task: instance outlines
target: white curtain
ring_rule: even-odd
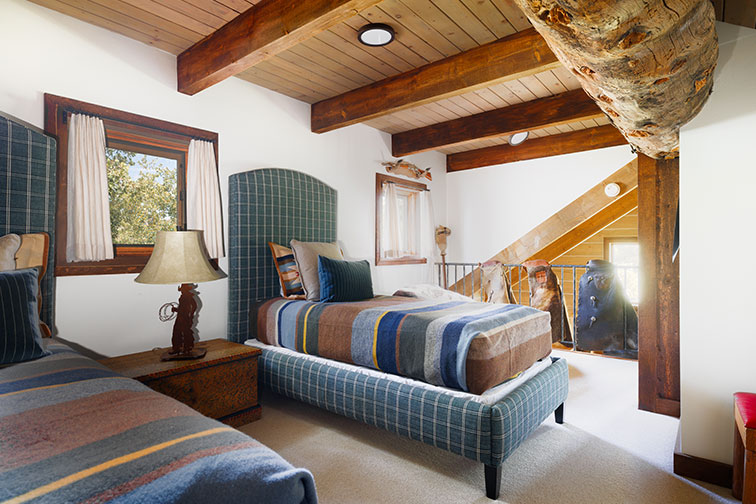
[[[99,261],[113,258],[113,249],[110,220],[108,186],[105,150],[106,144],[104,125],[101,119],[80,114],[72,114],[69,119],[68,139],[67,196],[67,238],[66,257],[69,262],[88,261]]]
[[[401,255],[400,246],[398,198],[396,188],[394,183],[383,183],[383,195],[381,221],[382,225],[381,234],[381,256],[388,258],[398,257]]]
[[[191,140],[189,144],[186,175],[187,195],[187,228],[195,230],[203,230],[207,249],[211,258],[219,258],[224,256],[222,221],[220,191],[213,143],[201,140]]]
[[[430,191],[420,191],[420,244],[419,255],[427,260],[426,264],[422,266],[424,268],[422,281],[428,283],[436,283],[434,276],[435,263],[438,259],[438,250],[435,243],[435,221],[432,200]]]

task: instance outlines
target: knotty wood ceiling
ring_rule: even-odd
[[[383,0],[381,3],[328,30],[241,73],[237,77],[308,103],[313,103],[476,47],[531,27],[530,23],[511,0]],[[35,3],[121,34],[177,55],[236,17],[260,0],[29,0]],[[383,131],[395,133],[543,97],[578,88],[578,82],[565,68],[558,69],[493,86],[371,120],[367,124]],[[369,48],[357,42],[357,30],[370,21],[390,24],[396,31],[396,40],[384,48]],[[609,120],[599,119],[572,123],[530,132],[533,138],[607,124]],[[506,143],[505,137],[468,142],[439,150],[445,154]]]

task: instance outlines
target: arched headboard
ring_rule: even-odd
[[[250,337],[249,310],[252,303],[280,295],[277,275],[267,242],[272,241],[288,247],[290,240],[331,242],[337,240],[337,191],[318,179],[306,174],[288,169],[266,168],[231,175],[229,179],[229,287],[228,340],[241,343]]]

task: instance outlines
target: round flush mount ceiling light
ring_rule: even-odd
[[[529,137],[529,131],[520,132],[510,135],[508,142],[509,144],[514,146],[522,143]]]
[[[358,31],[358,38],[361,43],[368,46],[376,47],[385,46],[395,39],[395,31],[391,26],[381,23],[372,23],[364,26]]]
[[[607,184],[604,188],[604,191],[607,197],[613,198],[619,195],[621,191],[619,184],[612,182]]]

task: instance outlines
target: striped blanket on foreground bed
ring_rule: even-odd
[[[52,355],[33,361],[0,368],[0,502],[147,502],[151,503],[196,502],[313,503],[317,501],[312,476],[307,470],[294,468],[274,452],[251,438],[133,380],[123,377],[58,343],[47,343]]]
[[[550,314],[526,306],[457,301],[418,300],[414,298],[381,296],[367,301],[340,303],[319,303],[281,299],[274,299],[252,307],[250,315],[257,339],[268,344],[420,380],[429,383],[479,394],[528,368],[536,361],[549,355],[551,351]]]

